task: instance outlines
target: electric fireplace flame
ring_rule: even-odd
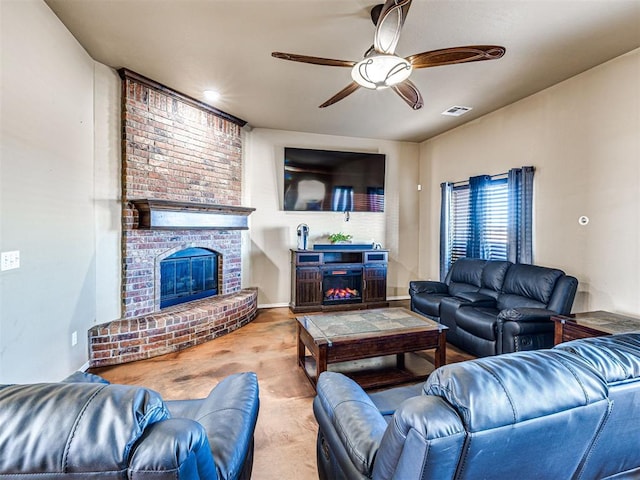
[[[360,298],[360,293],[357,289],[347,288],[331,288],[324,292],[324,298],[327,300],[347,300],[356,298]]]

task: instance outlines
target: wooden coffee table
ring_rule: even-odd
[[[563,315],[552,316],[551,318],[555,323],[555,333],[554,344],[557,344],[576,339],[637,331],[640,332],[640,319],[621,315],[605,311],[592,311],[563,316]]]
[[[447,327],[403,308],[382,308],[378,309],[297,316],[297,357],[298,363],[314,387],[320,374],[328,369],[328,364],[395,355],[395,365],[391,368],[345,372],[365,388],[369,388],[399,384],[426,379],[426,373],[413,371],[405,365],[405,353],[435,348],[435,369],[446,363],[446,333]]]

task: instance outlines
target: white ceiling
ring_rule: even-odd
[[[415,70],[410,77],[423,94],[425,106],[414,112],[393,91],[361,89],[332,106],[322,109],[317,107],[352,81],[349,68],[312,65],[275,59],[270,54],[277,51],[346,60],[360,60],[373,41],[374,28],[369,15],[374,0],[44,0],[95,60],[114,68],[125,67],[246,121],[250,126],[306,132],[418,142],[424,140],[518,100],[640,46],[640,0],[413,0],[396,52],[400,57],[441,48],[477,44],[492,44],[507,47],[505,56],[498,60]],[[443,116],[441,112],[454,105],[473,107],[470,112],[459,118]],[[203,90],[218,89],[224,97],[215,103],[205,101]]]

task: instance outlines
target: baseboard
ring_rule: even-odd
[[[289,307],[289,303],[276,303],[274,304],[258,304],[258,309],[265,309],[276,308]]]
[[[90,364],[88,361],[86,362],[77,370],[84,372],[85,372],[89,369],[90,365]]]
[[[400,295],[402,296],[397,296],[387,297],[388,302],[389,301],[407,300],[411,299],[409,295]]]
[[[272,304],[258,304],[258,309],[263,309],[278,308],[289,307],[289,303],[274,303]],[[387,297],[387,301],[409,300],[411,296],[407,295],[401,295],[403,296],[399,296]]]

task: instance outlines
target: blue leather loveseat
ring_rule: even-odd
[[[394,388],[369,395],[350,379],[340,373],[324,372],[319,379],[313,407],[319,426],[317,449],[319,479],[475,480],[479,479],[510,480],[548,479],[615,480],[640,478],[640,333],[571,341],[550,349],[506,354],[443,366],[433,372],[423,385]]]
[[[554,325],[550,318],[553,314],[570,314],[578,284],[578,280],[558,269],[526,264],[514,264],[510,262],[462,258],[454,263],[443,282],[431,281],[411,281],[409,290],[412,310],[448,326],[447,341],[477,357],[520,351],[548,348],[553,345]]]
[[[252,372],[231,375],[223,379],[205,399],[163,401],[157,392],[141,387],[111,384],[98,376],[78,372],[62,382],[25,385],[0,385],[0,478],[45,480],[50,479],[123,479],[144,480],[167,479],[248,480],[251,476],[253,460],[253,437],[259,409],[258,377]]]

